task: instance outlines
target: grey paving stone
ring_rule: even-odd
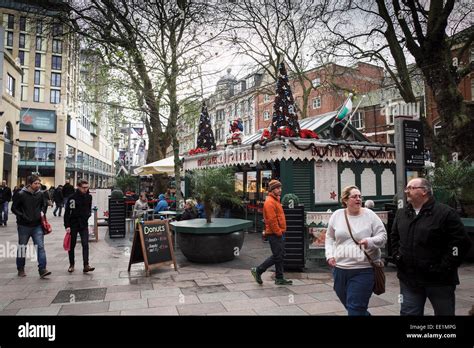
[[[335,292],[332,290],[330,291],[321,292],[313,293],[307,293],[307,295],[308,295],[319,301],[326,301],[330,300],[339,301],[339,299]]]
[[[130,292],[125,292],[107,293],[104,300],[106,301],[110,301],[129,300],[140,299],[141,297],[141,292],[139,291],[132,291]]]
[[[292,291],[295,293],[299,294],[312,293],[320,292],[324,292],[328,291],[332,289],[331,287],[325,284],[315,284],[311,285],[304,285],[287,287]]]
[[[182,315],[203,315],[226,311],[223,305],[219,302],[214,302],[216,303],[193,304],[187,305],[182,305],[176,306],[179,314]]]
[[[208,286],[201,286],[185,288],[181,289],[182,293],[186,295],[193,294],[213,293],[220,292],[225,292],[229,291],[227,287],[224,285],[210,285]]]
[[[62,305],[58,315],[80,315],[97,313],[106,312],[109,310],[109,302],[99,302],[97,303],[83,303],[66,305]]]
[[[43,307],[48,306],[52,303],[52,298],[36,298],[38,299],[33,299],[17,300],[13,301],[8,305],[3,310],[28,308]]]
[[[227,284],[233,284],[234,282],[230,279],[227,277],[220,276],[220,277],[211,278],[203,279],[196,279],[195,281],[198,286],[218,285]]]
[[[373,307],[384,306],[392,304],[393,303],[385,300],[376,295],[372,295],[369,302],[369,307]]]
[[[279,288],[265,289],[249,290],[245,290],[244,293],[250,298],[254,298],[273,297],[285,295],[294,294],[291,290],[286,287],[277,287]]]
[[[178,288],[163,288],[165,289],[153,290],[145,290],[141,291],[141,298],[146,299],[146,298],[165,297],[175,296],[178,297],[183,292]]]
[[[211,293],[199,294],[197,295],[199,299],[202,303],[206,303],[223,301],[238,300],[242,300],[249,299],[249,297],[243,292],[220,292],[218,293]]]
[[[147,308],[121,311],[120,313],[121,315],[134,316],[147,315],[151,316],[164,315],[179,315],[179,314],[175,306],[167,306],[165,307],[159,307]]]
[[[160,290],[160,289],[172,287],[173,288],[183,288],[196,287],[197,285],[195,281],[194,280],[186,281],[179,281],[175,282],[172,280],[160,280],[158,281],[153,281],[153,288],[156,290]]]
[[[209,316],[254,316],[258,314],[253,310],[251,309],[247,309],[245,310],[238,310],[234,311],[222,312],[207,314]]]
[[[253,310],[259,315],[264,315],[283,316],[287,315],[292,316],[307,316],[308,314],[303,310],[295,305],[292,305],[288,306],[275,307],[257,308]]]
[[[0,311],[0,316],[9,316],[16,315],[20,309],[9,309],[11,310],[6,310]]]
[[[24,308],[19,310],[17,314],[18,315],[35,315],[33,316],[40,315],[54,316],[58,314],[61,308],[61,306],[57,305],[53,306],[44,307],[32,308]]]
[[[226,301],[221,301],[227,311],[245,310],[250,309],[255,309],[269,307],[276,307],[277,305],[276,303],[267,298],[255,298],[253,299],[240,300]]]
[[[346,311],[344,307],[340,302],[336,301],[328,301],[324,302],[300,304],[297,306],[299,307],[309,314],[313,315],[322,314],[328,314],[333,312],[344,311]]]
[[[273,281],[269,282],[264,282],[262,285],[258,284],[254,281],[253,282],[234,284],[225,284],[224,286],[230,291],[244,291],[249,290],[268,289],[272,289],[280,287],[276,285],[275,285]]]
[[[133,285],[120,285],[107,287],[107,293],[126,292],[136,291],[147,290],[152,290],[154,285],[150,284],[143,284],[137,285],[131,284]]]
[[[307,294],[289,294],[283,296],[269,297],[270,299],[271,300],[280,306],[288,306],[297,304],[310,303],[314,303],[319,302],[318,300],[312,297]]]
[[[197,272],[195,273],[172,275],[172,278],[176,281],[196,280],[197,279],[207,279],[208,277],[206,273],[204,272]]]
[[[130,310],[144,308],[148,308],[148,303],[147,299],[135,299],[133,300],[126,300],[112,301],[110,302],[109,311],[115,311]]]
[[[196,295],[185,295],[181,294],[177,296],[160,297],[148,298],[148,306],[151,307],[174,306],[181,305],[197,304],[201,303],[201,302]]]

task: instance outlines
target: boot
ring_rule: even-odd
[[[25,277],[26,275],[26,274],[24,270],[25,269],[18,269],[18,277]]]
[[[39,271],[40,278],[42,279],[51,274],[51,272],[46,269],[43,269]]]
[[[74,264],[70,264],[69,269],[68,267],[68,272],[71,273],[74,271]]]
[[[83,271],[83,273],[91,272],[95,270],[95,268],[93,267],[88,266],[90,265],[85,265]]]

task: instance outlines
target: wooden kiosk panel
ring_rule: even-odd
[[[150,270],[157,268],[163,265],[174,264],[174,269],[177,270],[177,266],[173,247],[173,243],[167,220],[154,220],[140,223],[138,230],[134,235],[128,270],[129,273],[132,264],[137,263],[144,262],[145,264],[146,275],[149,276]]]

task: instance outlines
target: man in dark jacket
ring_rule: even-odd
[[[11,190],[7,185],[7,184],[6,180],[2,180],[2,184],[0,187],[0,225],[2,225],[7,226],[8,216],[8,205],[12,198],[12,194]]]
[[[19,193],[14,196],[13,202],[11,210],[16,215],[17,219],[19,243],[16,262],[18,271],[18,276],[23,277],[26,275],[24,270],[27,245],[30,237],[33,239],[34,244],[37,249],[38,261],[38,268],[40,277],[43,278],[51,274],[46,268],[46,255],[44,245],[44,237],[41,225],[41,214],[44,210],[44,197],[40,190],[41,186],[41,181],[37,175],[32,175],[27,178],[27,186],[22,189]]]
[[[83,273],[92,272],[95,268],[89,266],[89,239],[88,220],[91,215],[92,201],[92,196],[88,193],[89,185],[87,181],[83,179],[78,181],[76,192],[68,198],[65,208],[64,219],[64,225],[71,235],[71,243],[69,253],[70,266],[68,272],[73,272],[75,263],[74,251],[77,239],[77,234],[80,234],[83,253]]]
[[[457,270],[470,247],[471,243],[462,223],[455,211],[446,205],[434,201],[431,184],[424,178],[415,178],[410,181],[405,189],[408,203],[408,207],[398,210],[392,227],[391,238],[393,258],[397,264],[400,283],[401,305],[400,315],[423,315],[426,298],[430,299],[435,315],[455,315],[455,289],[459,282]]]

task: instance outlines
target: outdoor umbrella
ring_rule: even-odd
[[[151,163],[142,166],[134,169],[134,173],[138,175],[164,174],[167,174],[173,177],[174,173],[174,158],[175,157],[171,156],[164,159]],[[179,158],[182,159],[182,157]]]

